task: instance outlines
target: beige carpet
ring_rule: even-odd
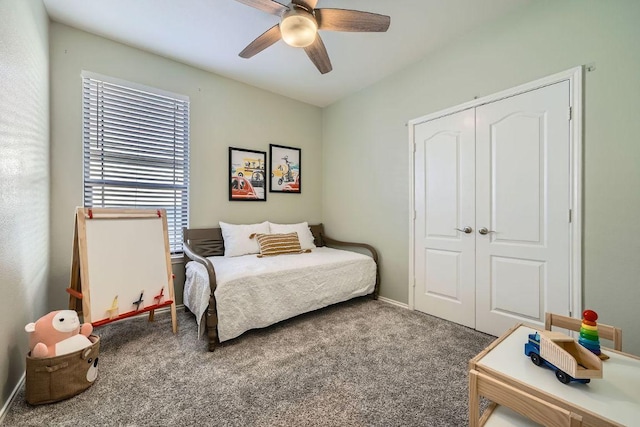
[[[493,341],[492,337],[446,321],[367,298],[361,298],[297,317],[265,329],[249,332],[209,353],[204,340],[197,341],[195,320],[191,314],[179,312],[179,333],[175,337],[171,332],[169,313],[156,314],[156,322],[149,324],[144,317],[96,328],[101,341],[98,378],[93,386],[76,397],[50,405],[30,406],[24,400],[24,391],[20,392],[2,424],[12,426],[460,426],[467,425],[467,361]]]

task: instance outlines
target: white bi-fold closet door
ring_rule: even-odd
[[[571,236],[570,82],[566,80],[417,124],[414,128],[414,196],[415,218],[413,226],[414,305],[416,309],[498,336],[519,321],[542,324],[545,311],[570,314]]]

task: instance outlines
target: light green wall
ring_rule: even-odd
[[[322,111],[318,108],[240,83],[57,23],[52,23],[50,32],[52,125],[51,130],[51,201],[52,244],[51,269],[51,307],[66,307],[65,288],[69,284],[74,215],[74,208],[82,204],[82,152],[81,71],[85,70],[189,96],[191,121],[190,227],[215,226],[219,220],[235,223],[247,223],[268,220],[275,222],[294,222],[298,221],[321,222],[321,164],[315,160],[321,157]],[[303,194],[288,194],[268,193],[266,202],[228,202],[228,147],[232,146],[268,152],[269,143],[302,148]],[[180,304],[182,296],[182,265],[174,265],[174,271],[179,274],[176,280],[176,297]]]
[[[640,355],[640,336],[637,332],[637,307],[640,303],[640,205],[640,121],[637,117],[640,106],[640,3],[636,0],[537,0],[532,5],[461,38],[406,69],[325,109],[323,131],[323,219],[328,233],[344,238],[368,241],[380,249],[382,264],[381,296],[408,303],[409,209],[409,162],[407,121],[424,115],[580,65],[595,63],[596,70],[585,74],[584,185],[584,260],[584,307],[596,310],[602,322],[621,326],[624,331],[624,349]]]
[[[3,386],[0,396],[3,408],[24,373],[26,355],[28,351],[27,336],[24,326],[47,311],[50,224],[49,219],[49,116],[48,17],[40,0],[0,0],[0,290],[3,308],[0,312],[0,382]]]
[[[640,334],[636,334],[635,308],[640,301],[639,217],[640,209],[640,155],[638,110],[640,89],[640,2],[633,0],[537,0],[533,5],[456,41],[418,63],[353,96],[322,110],[58,24],[49,24],[41,0],[0,0],[0,231],[0,267],[5,307],[11,307],[0,315],[0,348],[7,349],[0,360],[3,405],[23,374],[27,345],[23,326],[51,309],[66,307],[65,289],[69,280],[74,207],[82,203],[80,73],[84,69],[191,96],[192,183],[191,226],[208,226],[222,220],[230,222],[324,220],[331,236],[373,243],[381,252],[383,296],[405,303],[408,299],[409,160],[406,121],[575,66],[595,62],[596,70],[585,75],[584,212],[584,305],[599,312],[602,321],[624,327],[624,349],[640,355]],[[267,203],[232,203],[227,200],[227,147],[236,146],[267,151],[269,143],[302,147],[305,182],[303,195],[269,194]]]

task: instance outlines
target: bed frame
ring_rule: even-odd
[[[192,260],[204,265],[207,270],[210,282],[211,295],[206,316],[206,324],[209,343],[209,351],[213,351],[219,343],[217,326],[218,322],[215,295],[216,285],[216,275],[213,265],[206,257],[224,255],[224,243],[220,227],[211,228],[191,229],[183,228],[183,240],[184,260],[185,264]],[[342,247],[363,248],[369,251],[376,265],[376,277],[375,288],[371,295],[373,299],[377,299],[379,292],[379,274],[378,255],[376,250],[369,244],[338,241],[325,235],[322,223],[317,225],[310,225],[310,229],[314,237],[315,246]]]

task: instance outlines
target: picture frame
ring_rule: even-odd
[[[269,155],[270,159],[269,166],[269,183],[270,181],[269,192],[301,194],[301,149],[273,144],[269,144]]]
[[[266,201],[267,195],[266,188],[267,184],[266,176],[267,152],[233,147],[229,147],[229,201]]]

